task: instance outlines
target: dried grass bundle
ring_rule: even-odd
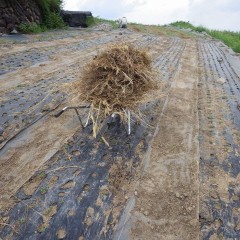
[[[81,94],[81,100],[84,100],[90,103],[97,109],[101,109],[106,115],[115,112],[120,112],[126,109],[132,109],[136,108],[145,93],[157,87],[153,80],[154,74],[151,67],[151,62],[149,56],[143,51],[136,49],[132,46],[127,44],[122,44],[120,45],[115,45],[111,46],[105,51],[98,55],[92,62],[88,64],[82,78],[77,87],[83,94]]]
[[[154,80],[156,72],[152,70],[150,58],[145,51],[139,50],[128,44],[122,43],[123,44],[109,46],[105,51],[101,53],[91,62],[87,65],[81,79],[74,85],[75,91],[77,91],[81,101],[91,103],[91,109],[89,115],[93,122],[93,131],[95,136],[100,128],[101,120],[105,117],[115,112],[119,113],[122,117],[123,121],[127,108],[133,112],[138,109],[139,104],[143,99],[145,94],[154,89],[155,90],[158,86]]]

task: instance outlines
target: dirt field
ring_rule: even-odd
[[[196,240],[240,239],[240,106],[240,57],[222,44],[207,37],[183,35],[179,37],[149,34],[127,30],[98,31],[94,30],[68,30],[61,32],[35,35],[14,43],[0,44],[0,235],[0,239],[77,239],[81,240],[110,239],[122,240],[130,239]],[[158,90],[152,93],[151,100],[139,107],[147,124],[140,124],[134,117],[131,124],[133,133],[128,136],[124,125],[113,125],[104,135],[110,146],[99,140],[93,139],[91,126],[81,129],[77,115],[69,110],[57,119],[53,115],[65,106],[82,104],[74,101],[73,96],[65,91],[81,74],[85,65],[110,43],[116,43],[121,41],[130,42],[136,46],[148,50],[153,60],[153,66],[160,71],[158,78],[165,83],[163,92]],[[79,112],[85,120],[88,112],[84,109]]]

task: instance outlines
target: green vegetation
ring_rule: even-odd
[[[21,224],[21,225],[27,222],[26,221],[26,220],[23,216],[20,220],[19,218],[19,224]]]
[[[46,15],[50,12],[60,12],[62,5],[63,1],[61,0],[35,0],[35,1],[40,8],[43,14]]]
[[[43,179],[44,178],[48,175],[43,171],[39,173],[38,176]]]
[[[0,37],[0,45],[9,44],[9,43],[14,44],[18,43],[17,42],[16,40],[6,39]],[[4,66],[0,66],[1,69],[4,69]]]
[[[194,31],[201,32],[205,32],[211,36],[224,42],[227,46],[231,47],[234,51],[240,53],[240,32],[225,31],[215,30],[211,30],[206,28],[202,26],[194,26],[191,24],[187,22],[182,21],[178,21],[170,24],[172,26],[191,29]]]
[[[145,25],[137,23],[129,23],[128,26],[131,29],[138,32],[142,32],[148,34],[164,35],[171,36],[177,36],[183,38],[190,38],[191,36],[191,34],[187,33],[177,29],[169,28],[164,27],[166,26],[154,25]]]
[[[19,28],[20,32],[25,33],[38,33],[42,32],[46,30],[46,27],[44,25],[40,25],[34,22],[30,23],[21,23],[18,28]]]
[[[50,12],[46,17],[45,22],[45,26],[49,29],[61,28],[65,28],[66,26],[66,25],[63,20],[59,13],[55,12]]]
[[[118,22],[119,21],[115,20],[116,21],[112,20],[103,19],[99,17],[87,17],[87,21],[86,23],[88,27],[94,26],[97,25],[104,23],[109,23],[107,24],[113,25],[111,26],[115,29],[118,28]]]
[[[169,25],[181,28],[189,29],[199,32],[204,32],[205,30],[205,33],[207,29],[206,28],[202,26],[198,26],[196,27],[191,24],[192,23],[182,21],[179,21],[172,23]]]
[[[66,26],[60,14],[60,11],[62,7],[62,0],[35,0],[41,11],[43,19],[41,24],[38,24],[34,22],[30,23],[21,23],[19,27],[19,30],[24,33],[38,33],[48,30],[46,29],[65,28]]]
[[[64,22],[61,16],[60,15],[60,9],[61,11],[63,1],[61,0],[35,0],[39,7],[42,13],[43,19],[43,24],[46,28],[50,29],[59,28],[64,28],[65,26]]]
[[[232,48],[235,52],[240,53],[240,32],[225,31],[211,30],[207,32],[208,34],[217,39],[221,40],[228,46]]]
[[[37,227],[37,231],[38,233],[42,233],[45,232],[46,228],[45,224],[42,224]]]
[[[43,19],[43,21],[42,26],[48,28],[46,29],[63,28],[65,27],[65,24],[61,16],[60,15],[60,11],[62,7],[62,0],[35,0],[39,7],[42,13]]]
[[[48,188],[47,187],[43,187],[40,189],[40,193],[43,195],[47,193],[48,192]]]

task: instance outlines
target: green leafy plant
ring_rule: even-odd
[[[41,11],[42,19],[42,23],[40,24],[34,23],[25,22],[27,23],[21,23],[19,26],[19,31],[25,33],[39,33],[47,30],[48,29],[62,28],[66,27],[66,26],[61,16],[60,17],[60,13],[62,6],[62,0],[34,0],[37,4]]]
[[[37,231],[38,233],[42,233],[45,232],[46,228],[45,224],[42,224],[37,227]]]
[[[20,220],[19,218],[19,222],[22,226],[22,224],[26,223],[26,220],[23,216]]]
[[[19,28],[19,31],[23,33],[39,33],[45,30],[44,27],[43,27],[38,24],[34,22],[30,23],[21,23],[18,28]]]
[[[47,187],[43,187],[40,189],[40,193],[43,195],[47,193],[48,192],[48,188]]]
[[[59,13],[55,12],[51,12],[46,16],[45,23],[46,27],[49,29],[61,28],[65,28],[66,26],[66,25],[63,20]]]

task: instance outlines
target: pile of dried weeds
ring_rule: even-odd
[[[157,89],[159,85],[155,82],[156,72],[152,69],[150,58],[145,51],[139,50],[128,44],[122,43],[123,44],[109,46],[108,48],[97,56],[86,66],[81,78],[80,81],[75,82],[72,86],[75,90],[71,93],[75,93],[75,101],[86,102],[91,104],[91,106],[88,117],[91,118],[93,125],[93,135],[96,137],[101,127],[103,119],[113,113],[117,113],[121,116],[121,120],[124,121],[128,120],[126,110],[130,110],[139,120],[142,120],[138,111],[139,105],[140,103],[145,102],[145,96],[149,96],[149,91]]]
[[[85,100],[93,105],[95,109],[100,109],[100,112],[106,115],[116,112],[120,112],[126,109],[135,109],[141,101],[144,94],[156,87],[154,80],[154,74],[151,67],[151,62],[149,56],[143,51],[139,50],[128,44],[122,44],[120,45],[115,45],[111,46],[105,51],[98,55],[86,68],[82,78],[77,87],[81,93],[81,100]]]

